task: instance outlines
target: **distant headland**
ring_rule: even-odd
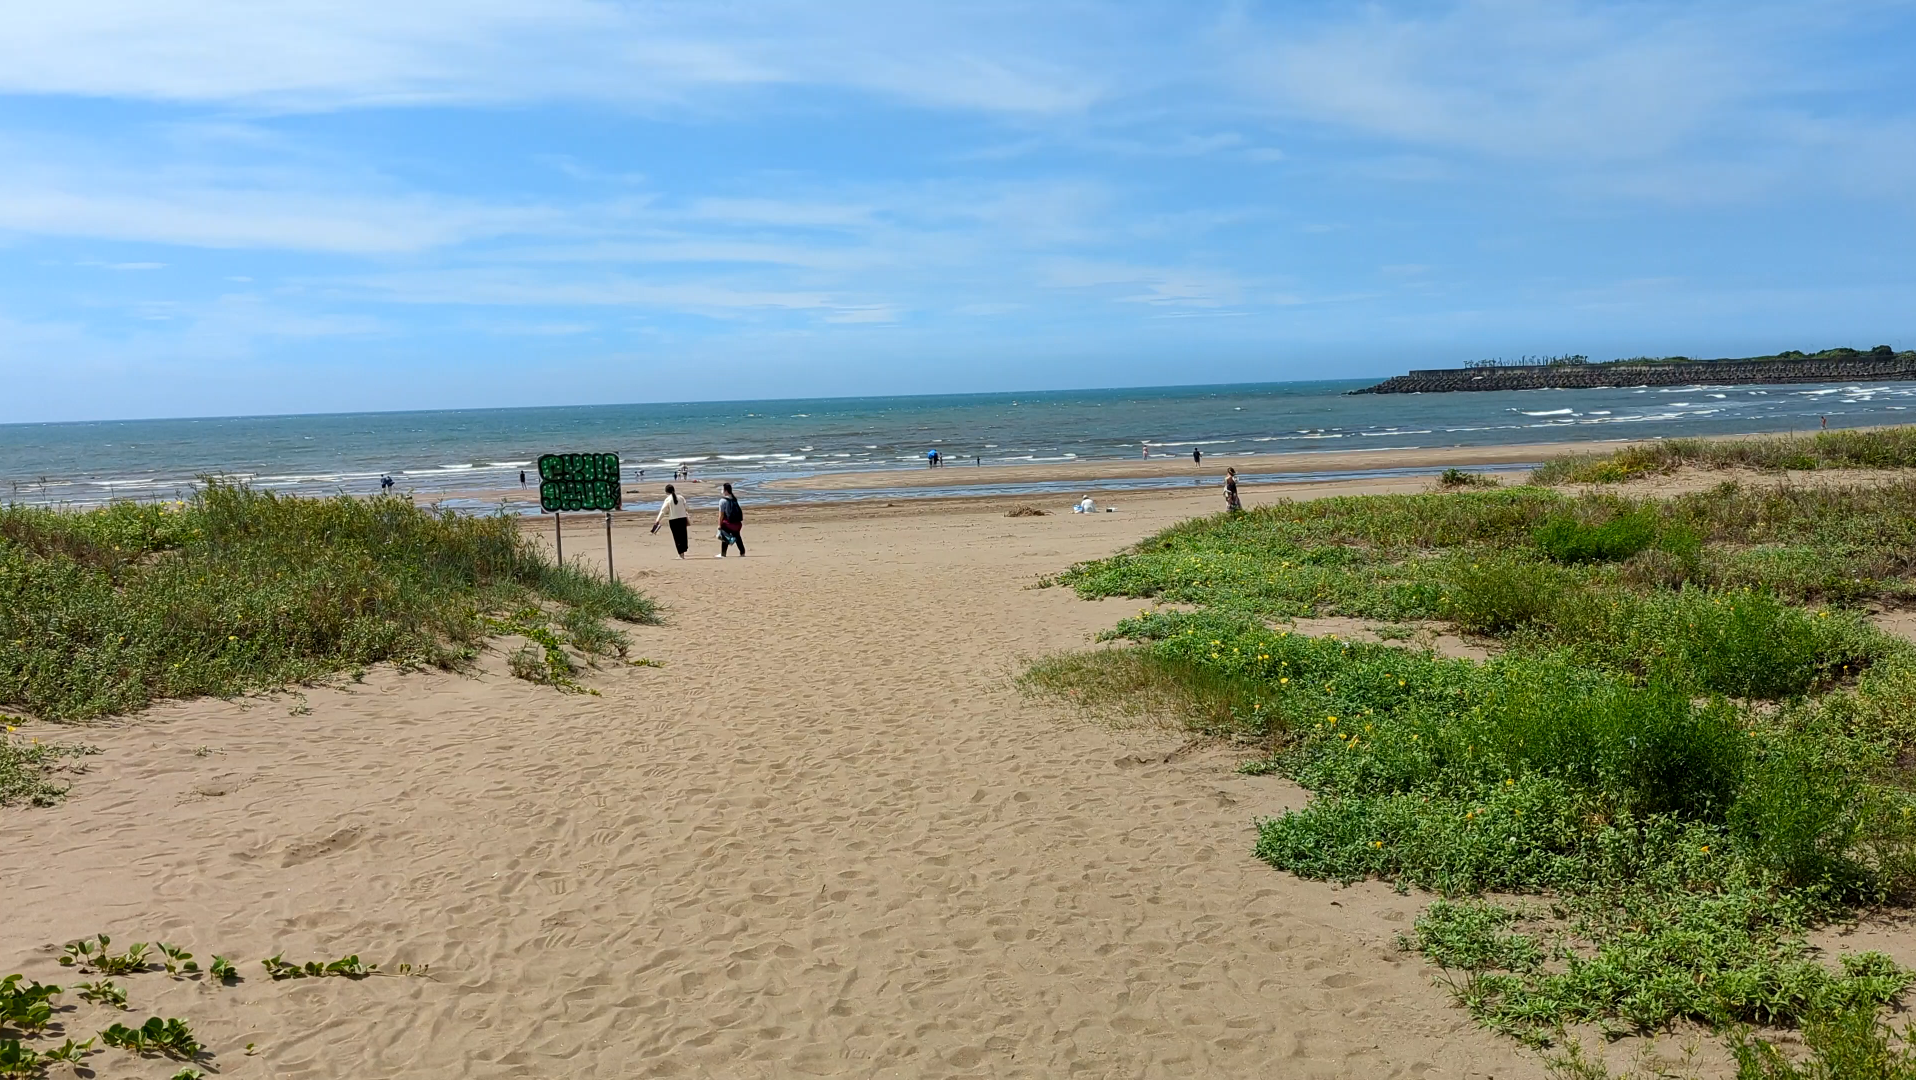
[[[1774,384],[1882,380],[1916,380],[1916,350],[1896,351],[1886,344],[1867,350],[1836,348],[1814,353],[1790,351],[1769,356],[1702,360],[1681,356],[1654,358],[1644,357],[1592,363],[1584,356],[1528,358],[1521,362],[1484,361],[1461,368],[1416,370],[1350,393],[1410,393],[1709,384]]]

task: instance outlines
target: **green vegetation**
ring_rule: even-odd
[[[1916,648],[1876,631],[1851,605],[1860,598],[1909,596],[1916,487],[1755,492],[1730,485],[1664,502],[1526,488],[1319,500],[1182,523],[1113,558],[1076,566],[1057,579],[1087,596],[1152,596],[1197,610],[1140,612],[1109,635],[1134,644],[1045,659],[1025,674],[1024,688],[1102,706],[1169,710],[1195,729],[1263,746],[1246,771],[1282,773],[1314,793],[1309,807],[1259,823],[1256,856],[1297,876],[1346,883],[1373,877],[1439,894],[1403,942],[1439,967],[1461,1003],[1482,1023],[1539,1046],[1561,1040],[1566,1025],[1593,1024],[1613,1034],[1654,1031],[1688,1020],[1726,1032],[1748,1077],[1906,1075],[1845,1071],[1848,1060],[1890,1060],[1876,1013],[1916,979],[1878,953],[1819,960],[1804,943],[1807,930],[1868,905],[1916,899]],[[1503,646],[1487,663],[1287,632],[1276,620],[1329,613],[1390,620],[1442,619]],[[1749,1026],[1803,1026],[1813,1060],[1799,1067],[1747,1032]],[[1483,897],[1533,895],[1526,905]]]
[[[1741,363],[1796,360],[1856,360],[1861,359],[1880,360],[1916,358],[1916,352],[1908,350],[1899,353],[1888,345],[1878,345],[1866,351],[1848,347],[1829,348],[1813,353],[1807,353],[1797,350],[1788,350],[1777,354],[1740,358],[1698,359],[1680,355],[1657,357],[1641,356],[1610,361],[1619,364]]]
[[[491,633],[486,613],[532,609],[544,619],[542,600],[565,609],[558,618],[574,641],[589,652],[623,651],[625,639],[602,621],[656,622],[653,603],[621,583],[609,583],[544,559],[507,517],[479,518],[430,513],[400,498],[303,500],[212,481],[189,503],[163,505],[120,503],[80,513],[10,506],[0,510],[0,705],[13,705],[50,720],[79,720],[140,709],[160,698],[228,696],[310,682],[378,662],[458,667]]]
[[[186,1022],[177,1018],[163,1019],[153,1015],[136,1029],[117,1023],[100,1032],[99,1038],[106,1046],[123,1048],[143,1056],[157,1054],[181,1060],[191,1060],[201,1054],[202,1048]]]
[[[101,979],[93,982],[80,984],[77,996],[84,1000],[123,1009],[127,1006],[127,992],[109,979]]]
[[[67,944],[59,960],[62,966],[77,966],[80,970],[95,972],[106,975],[131,975],[147,970],[151,967],[145,956],[148,946],[144,943],[135,943],[119,953],[110,952],[111,938],[102,932],[92,940],[80,939]]]
[[[378,973],[378,965],[363,965],[356,954],[346,956],[332,962],[308,961],[302,964],[283,960],[281,955],[276,955],[261,962],[272,980],[277,981],[314,977],[338,976],[353,979],[361,979]]]
[[[137,1027],[115,1022],[92,1038],[79,1042],[67,1037],[62,1045],[39,1050],[25,1040],[66,1034],[56,1025],[48,1032],[55,1013],[53,999],[63,992],[61,987],[25,981],[22,974],[0,978],[0,1080],[41,1080],[55,1063],[79,1064],[97,1042],[145,1056],[160,1055],[187,1062],[210,1056],[184,1019],[151,1017]],[[162,963],[146,962],[147,945],[136,944],[114,954],[109,936],[100,934],[68,944],[60,960],[63,965],[122,976],[161,970],[176,979],[200,979],[203,971],[184,947],[163,943],[157,946]],[[331,976],[356,980],[387,973],[352,954],[330,962],[292,963],[277,955],[262,961],[273,981]],[[129,992],[107,978],[77,985],[77,996],[85,1002],[125,1010]],[[204,974],[211,984],[231,985],[241,980],[232,960],[215,954]],[[429,977],[427,966],[398,963],[391,973],[400,976]],[[187,1080],[204,1074],[190,1066],[175,1073],[172,1080]],[[254,1044],[247,1043],[246,1054],[254,1053]]]
[[[1495,477],[1480,473],[1471,472],[1451,466],[1439,475],[1438,484],[1445,489],[1455,489],[1473,487],[1495,487],[1500,484]]]
[[[1592,483],[1623,483],[1688,467],[1703,469],[1744,468],[1769,472],[1867,468],[1886,469],[1916,467],[1916,425],[1874,430],[1824,431],[1804,436],[1772,436],[1713,440],[1675,439],[1635,445],[1604,455],[1575,454],[1552,459],[1533,473],[1533,482],[1541,484]]]
[[[50,806],[66,794],[67,786],[53,782],[52,775],[60,770],[73,768],[63,762],[99,752],[96,748],[82,745],[41,743],[36,739],[17,735],[9,724],[0,733],[0,806],[21,803],[36,806]],[[14,718],[0,715],[0,725]]]

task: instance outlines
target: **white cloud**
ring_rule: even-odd
[[[281,171],[139,168],[129,161],[59,160],[39,146],[28,149],[14,142],[6,155],[28,163],[0,172],[0,231],[216,248],[256,248],[356,254],[383,254],[418,251],[482,238],[556,231],[568,215],[547,208],[491,205],[417,191],[329,189],[323,177]]]
[[[573,99],[639,103],[677,102],[695,90],[802,84],[850,87],[942,107],[1041,113],[1082,109],[1103,92],[1094,66],[1055,55],[1082,13],[1064,7],[1048,15],[1014,4],[728,2],[679,0],[634,4],[587,0],[428,0],[397,4],[360,0],[303,0],[274,4],[218,0],[176,6],[121,0],[71,0],[10,11],[7,34],[0,36],[0,91],[248,104],[265,109],[326,109],[380,102],[482,102]]]

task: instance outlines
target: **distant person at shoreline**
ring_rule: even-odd
[[[742,558],[747,554],[742,538],[742,510],[730,483],[726,481],[723,485],[723,496],[719,508],[720,519],[717,534],[722,548],[716,557],[726,558],[730,546],[736,544]]]
[[[527,486],[527,475],[524,469],[519,471],[519,481],[522,487]]]
[[[1234,467],[1227,468],[1224,486],[1224,492],[1227,505],[1227,512],[1233,513],[1242,512],[1242,507],[1239,496],[1237,478]]]
[[[1827,430],[1827,416],[1820,416],[1821,426],[1821,430]]]
[[[1149,456],[1149,450],[1148,443],[1141,444],[1142,450],[1142,458],[1148,460]]]
[[[665,488],[666,496],[660,507],[651,531],[656,534],[662,522],[668,524],[679,557],[683,560],[689,548],[689,514],[685,503],[677,494],[674,485],[668,484]]]
[[[1202,455],[1201,449],[1194,449],[1192,453],[1194,464],[1201,465]]]

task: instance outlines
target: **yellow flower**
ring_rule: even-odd
[[[1280,678],[1280,684],[1287,684],[1289,681],[1288,677]]]
[[[1707,854],[1710,849],[1708,845],[1703,845],[1701,848],[1701,853]]]
[[[229,635],[229,641],[237,641],[238,639],[236,635]]]
[[[1374,841],[1373,845],[1375,849],[1376,848],[1381,848],[1383,845],[1382,841]]]

